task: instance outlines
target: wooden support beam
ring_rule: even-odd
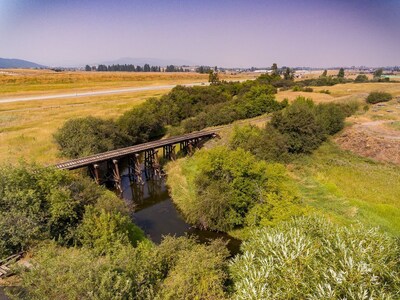
[[[122,184],[119,169],[118,164],[118,160],[114,159],[115,160],[112,160],[114,166],[113,171],[113,176],[115,187],[121,194],[122,192]]]
[[[99,168],[99,165],[97,164],[93,164],[94,175],[94,179],[96,183],[96,184],[100,184]]]

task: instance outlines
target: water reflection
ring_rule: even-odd
[[[128,201],[132,201],[135,206],[135,211],[133,215],[134,222],[148,235],[150,239],[156,243],[160,243],[163,236],[170,235],[179,237],[187,235],[196,237],[199,242],[207,243],[214,239],[221,238],[228,242],[227,246],[232,255],[238,254],[241,241],[233,238],[225,233],[197,229],[186,223],[169,196],[164,179],[155,179],[147,181],[143,185],[132,182],[128,175],[128,171],[124,170],[122,177],[122,185],[123,191],[121,196]]]

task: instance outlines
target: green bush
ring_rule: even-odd
[[[382,92],[371,92],[366,99],[367,103],[373,104],[390,101],[393,97],[390,93]]]
[[[332,93],[328,90],[322,90],[318,92],[326,94],[330,94]]]
[[[66,122],[53,136],[58,144],[63,155],[72,158],[76,158],[91,155],[127,146],[132,142],[128,135],[124,134],[112,120],[104,120],[92,117],[82,118],[72,119]]]
[[[344,128],[345,115],[342,109],[338,105],[331,103],[324,104],[320,104],[315,107],[316,113],[316,120],[318,124],[322,129],[324,133],[328,135],[332,135],[338,132]]]
[[[157,285],[161,279],[158,267],[161,261],[157,258],[155,246],[147,242],[141,242],[137,248],[127,247],[121,248],[118,256],[96,256],[90,249],[68,248],[57,247],[53,244],[45,245],[37,252],[31,260],[32,268],[20,270],[21,287],[13,291],[14,297],[20,299],[92,299],[154,299]]]
[[[82,223],[79,226],[77,232],[79,242],[85,247],[91,248],[96,254],[101,255],[118,251],[123,246],[130,244],[136,246],[138,242],[145,239],[144,233],[136,225],[132,223],[130,216],[124,216],[118,212],[107,212],[104,210],[99,210],[93,207],[87,207]]]
[[[118,126],[129,136],[133,144],[143,143],[152,140],[162,137],[165,133],[165,129],[164,125],[159,118],[157,111],[159,107],[157,99],[149,99],[143,105],[135,107],[132,109],[124,113],[117,121]]]
[[[300,217],[288,222],[284,222],[274,228],[265,228],[253,231],[250,239],[242,245],[243,254],[236,257],[229,268],[234,284],[234,299],[373,299],[398,299],[400,295],[400,247],[398,241],[375,229],[368,229],[361,226],[350,228],[337,226],[319,217]]]
[[[360,74],[355,78],[354,82],[359,83],[367,82],[369,81],[367,76],[364,74]]]
[[[250,125],[244,126],[235,126],[230,140],[230,147],[233,149],[241,148],[254,154],[258,159],[275,162],[284,162],[289,160],[288,147],[287,141],[284,135],[280,134],[279,131],[271,126],[267,126],[264,130],[260,128]]]
[[[167,277],[162,284],[157,299],[224,299],[226,298],[225,288],[224,284],[227,278],[227,258],[229,254],[224,244],[220,241],[214,241],[208,246],[196,244],[190,248],[179,251],[175,258],[176,260],[174,265],[170,270]]]
[[[168,174],[167,183],[170,189],[172,199],[177,205],[188,222],[202,228],[223,231],[228,231],[245,226],[258,226],[262,224],[272,224],[276,222],[280,204],[289,207],[289,202],[295,206],[301,206],[295,189],[288,178],[282,165],[278,164],[267,164],[262,161],[258,161],[254,156],[240,148],[236,150],[229,150],[223,147],[218,147],[208,151],[202,150],[198,152],[191,158],[170,163],[167,170]],[[252,211],[252,218],[247,218],[249,211]],[[288,214],[292,215],[293,210]],[[297,211],[302,212],[302,208]]]
[[[32,266],[28,269],[23,268],[19,269],[20,287],[10,290],[14,298],[21,299],[149,299],[218,299],[225,298],[225,288],[224,284],[227,277],[227,260],[228,252],[224,244],[219,241],[214,241],[209,245],[197,244],[195,240],[184,237],[177,238],[166,237],[159,246],[147,241],[140,241],[135,248],[128,244],[107,255],[99,256],[97,252],[87,248],[65,248],[57,246],[54,242],[50,243],[43,243],[30,260]]]
[[[275,112],[272,117],[270,124],[286,137],[288,145],[288,151],[291,153],[309,153],[320,145],[324,141],[325,137],[324,131],[318,123],[315,113],[314,103],[310,99],[306,99],[303,97],[298,97],[292,104],[281,111]]]
[[[0,181],[0,258],[19,251],[28,249],[39,241],[47,239],[55,239],[59,244],[70,245],[75,242],[76,234],[76,229],[82,220],[87,205],[96,205],[97,199],[104,199],[109,202],[114,202],[118,210],[126,209],[119,198],[89,180],[75,177],[69,172],[29,165],[14,167],[6,165],[0,167],[1,176]]]

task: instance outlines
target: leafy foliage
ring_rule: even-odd
[[[315,107],[316,120],[318,125],[322,128],[323,132],[327,135],[332,135],[338,132],[344,128],[344,122],[345,116],[343,111],[339,105],[332,103],[328,103],[324,104],[320,104]]]
[[[69,120],[55,133],[54,137],[60,148],[63,155],[72,158],[77,158],[107,151],[126,146],[131,142],[130,138],[119,129],[113,121],[109,120],[104,120],[92,117],[87,117],[83,118],[79,118]]]
[[[288,222],[284,222],[274,228],[265,228],[254,231],[251,238],[242,245],[243,254],[234,259],[230,269],[235,289],[234,299],[368,299],[372,298],[383,299],[398,299],[400,289],[400,269],[399,258],[400,248],[398,242],[375,229],[367,229],[360,226],[352,228],[339,227],[319,217],[300,217]]]
[[[105,199],[109,202],[114,202],[120,211],[127,210],[118,197],[88,180],[75,177],[68,172],[28,165],[17,167],[1,166],[0,191],[0,257],[23,250],[27,249],[41,240],[53,239],[62,245],[70,245],[74,243],[76,236],[76,230],[83,218],[87,206],[96,205],[97,199]],[[108,205],[111,210],[113,205]]]
[[[287,184],[288,178],[282,166],[278,164],[269,165],[262,161],[258,161],[254,156],[240,148],[236,150],[229,150],[223,147],[218,147],[208,151],[199,151],[192,158],[182,161],[169,164],[169,176],[167,182],[170,188],[172,198],[182,212],[188,222],[203,228],[222,231],[226,231],[245,226],[257,226],[263,223],[274,223],[276,218],[274,214],[283,199],[296,205],[301,205],[295,194],[294,188]],[[252,215],[256,218],[255,221],[246,221],[246,217],[251,209],[256,206],[260,208],[259,212],[254,210]]]
[[[87,248],[64,248],[51,243],[43,244],[31,260],[32,268],[20,270],[21,288],[13,290],[14,297],[26,299],[220,299],[225,298],[225,289],[224,284],[227,277],[227,250],[221,242],[217,241],[207,245],[197,244],[194,240],[182,237],[178,238],[166,237],[158,247],[149,241],[140,241],[135,248],[128,244],[121,246],[117,252],[112,252],[104,256],[98,256],[97,252]]]
[[[368,95],[367,100],[366,98],[367,103],[373,104],[390,101],[393,97],[390,93],[384,92],[373,92]]]
[[[275,113],[272,118],[270,124],[286,137],[288,144],[288,151],[291,153],[309,153],[320,145],[325,138],[323,130],[318,123],[314,111],[314,104],[311,99],[306,99],[303,97],[298,97],[292,104],[283,110]]]
[[[174,266],[170,270],[168,275],[162,284],[158,299],[225,299],[226,296],[224,284],[227,279],[227,258],[229,254],[225,246],[222,242],[217,240],[213,242],[208,246],[196,244],[188,249],[184,249],[178,252]]]
[[[359,74],[355,79],[356,84],[357,83],[361,83],[368,82],[368,78],[367,75],[363,74]]]
[[[286,137],[279,132],[278,130],[271,126],[268,126],[264,129],[250,125],[244,126],[236,126],[233,128],[233,132],[230,139],[230,147],[233,149],[241,148],[252,153],[259,159],[275,162],[284,162],[289,160],[288,145]]]
[[[117,123],[122,130],[131,138],[132,144],[136,144],[146,142],[154,139],[159,138],[164,135],[165,129],[163,125],[157,117],[158,103],[157,99],[153,98],[148,100],[142,105],[134,108],[126,112],[118,119]]]
[[[118,212],[108,212],[104,210],[99,210],[93,207],[87,207],[83,220],[78,229],[78,239],[81,244],[94,250],[99,256],[107,253],[111,253],[119,250],[122,246],[130,244],[134,246],[140,241],[145,239],[144,234],[137,226],[133,224],[129,217],[130,216],[125,216]]]

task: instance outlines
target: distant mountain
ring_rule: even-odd
[[[145,58],[138,58],[124,57],[126,58],[122,58],[112,61],[108,61],[100,63],[105,65],[130,64],[143,66],[144,64],[148,64],[152,66],[158,66],[177,65],[179,66],[184,65],[193,65],[193,63],[192,62],[180,59],[173,59],[169,60],[165,59]]]
[[[45,66],[28,61],[19,59],[12,59],[0,58],[0,68],[45,68]]]

